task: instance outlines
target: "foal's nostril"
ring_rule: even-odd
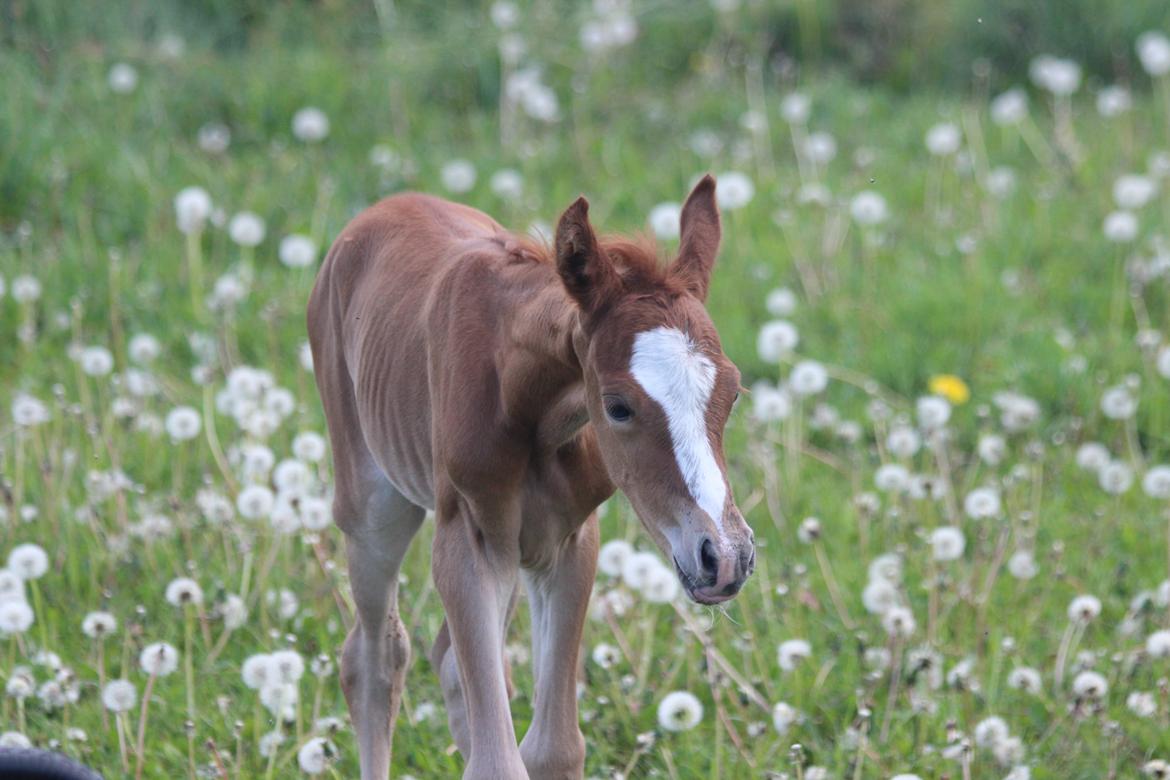
[[[712,541],[708,538],[704,538],[700,550],[700,561],[701,569],[704,579],[708,581],[715,581],[718,574],[719,561]]]
[[[741,560],[746,559],[746,563],[742,567],[745,574],[750,574],[754,569],[756,561],[756,551],[753,544],[741,557]]]

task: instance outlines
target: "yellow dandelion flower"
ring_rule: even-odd
[[[934,375],[929,381],[929,388],[932,393],[942,396],[954,405],[960,405],[967,402],[970,398],[970,389],[963,379],[953,374]]]

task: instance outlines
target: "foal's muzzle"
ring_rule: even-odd
[[[682,560],[676,555],[674,562],[680,580],[689,597],[697,603],[710,605],[722,603],[734,597],[739,591],[754,569],[755,561],[754,538],[750,531],[737,543],[724,542],[722,546],[706,534],[699,539],[691,561]]]

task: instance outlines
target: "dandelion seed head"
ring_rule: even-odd
[[[165,642],[155,642],[144,647],[139,656],[140,666],[147,675],[162,677],[168,676],[177,669],[179,658],[179,651],[173,646]]]
[[[669,693],[660,701],[657,712],[657,718],[659,726],[666,731],[676,732],[687,731],[698,725],[703,715],[703,707],[700,701],[692,694],[686,691],[674,691]]]

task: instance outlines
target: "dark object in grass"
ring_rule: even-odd
[[[102,776],[96,771],[86,767],[59,753],[30,748],[0,748],[0,778],[7,780],[102,780]]]

